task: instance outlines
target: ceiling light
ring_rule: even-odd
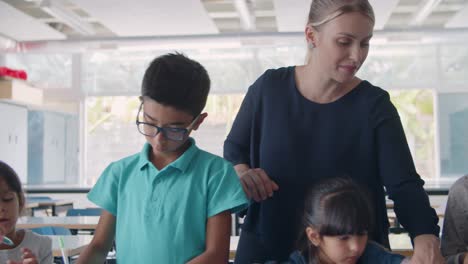
[[[251,31],[255,30],[255,17],[253,14],[253,10],[252,5],[251,3],[247,3],[247,0],[234,0],[234,5],[236,9],[239,14],[241,25],[244,30]]]

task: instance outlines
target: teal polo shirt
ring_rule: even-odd
[[[222,158],[199,149],[195,144],[195,140],[191,139],[192,144],[178,159],[159,171],[149,160],[151,145],[145,144],[141,152],[110,164],[104,171],[88,195],[89,200],[116,216],[116,246],[117,262],[121,264],[140,263],[185,263],[205,251],[206,225],[208,218],[224,211],[229,210],[233,213],[245,208],[248,202],[243,191],[239,180],[231,164]]]

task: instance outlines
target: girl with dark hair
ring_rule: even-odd
[[[19,178],[14,170],[4,162],[0,161],[0,242],[5,236],[7,241],[11,242],[10,244],[0,243],[0,263],[19,264],[49,264],[53,263],[52,246],[52,242],[50,238],[36,234],[29,230],[16,230],[16,224],[19,216],[25,204],[25,200],[24,195]]]
[[[386,251],[382,246],[368,240],[368,234],[372,230],[373,220],[372,208],[366,193],[350,179],[342,178],[334,178],[321,182],[313,187],[306,198],[303,219],[303,230],[299,242],[299,251],[294,252],[291,256],[290,262],[294,264],[321,263],[359,263],[394,264],[406,262],[403,256]]]

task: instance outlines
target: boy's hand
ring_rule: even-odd
[[[255,169],[249,169],[242,172],[239,176],[244,191],[249,199],[253,199],[258,202],[265,200],[268,198],[273,196],[273,192],[278,190],[279,186],[272,180],[268,176],[263,169],[257,168]]]
[[[23,256],[22,254],[22,258],[23,260],[21,262],[17,262],[9,260],[7,263],[8,264],[38,264],[37,258],[36,257],[29,248],[22,248]]]

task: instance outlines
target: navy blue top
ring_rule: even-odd
[[[325,104],[314,103],[301,95],[295,84],[294,66],[290,67],[267,71],[249,88],[230,132],[224,144],[224,157],[235,165],[244,163],[253,168],[262,168],[279,185],[279,189],[271,198],[259,203],[253,201],[248,210],[243,229],[255,233],[268,248],[278,254],[278,259],[287,259],[292,250],[301,225],[299,220],[306,189],[319,179],[332,176],[347,175],[363,186],[369,189],[375,212],[375,226],[370,238],[388,247],[388,221],[385,202],[385,186],[389,196],[394,202],[394,209],[399,220],[412,237],[422,234],[439,234],[438,219],[434,209],[430,207],[428,198],[423,188],[424,183],[416,171],[397,111],[391,102],[387,92],[364,81],[338,100]]]
[[[396,254],[389,252],[380,246],[370,241],[367,245],[365,250],[359,259],[358,258],[357,264],[400,264],[405,257],[401,255]],[[312,264],[307,261],[307,257],[302,254],[298,251],[295,251],[290,257],[289,261],[283,264]],[[270,264],[269,262],[265,264]]]

